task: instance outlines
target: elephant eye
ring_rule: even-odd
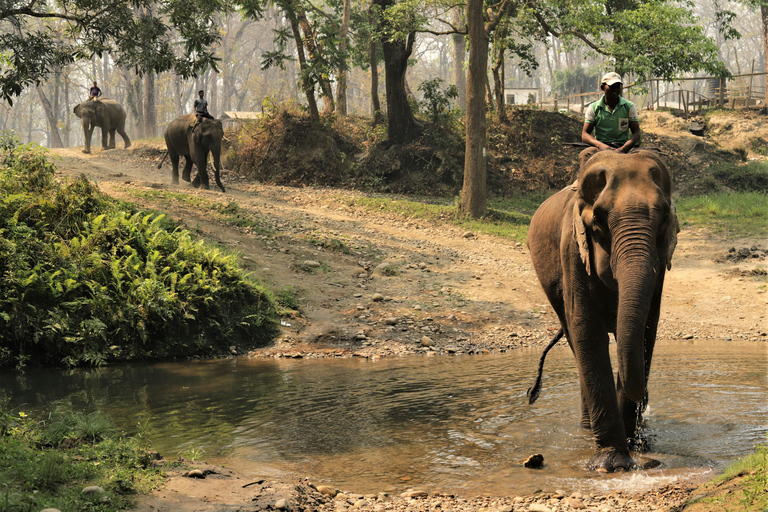
[[[595,208],[593,211],[593,224],[598,228],[603,229],[607,228],[607,215],[604,209],[600,208]]]

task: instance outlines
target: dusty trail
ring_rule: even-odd
[[[545,343],[559,325],[537,282],[524,245],[486,235],[469,236],[461,229],[381,212],[370,212],[347,201],[361,194],[337,189],[276,187],[246,182],[225,171],[222,178],[228,193],[170,185],[170,162],[157,169],[162,153],[159,143],[138,143],[128,150],[97,151],[87,156],[75,148],[52,151],[57,155],[58,177],[84,174],[109,195],[162,211],[192,230],[239,253],[243,265],[276,290],[292,287],[297,293],[298,310],[286,319],[282,334],[273,346],[252,351],[251,357],[386,356],[419,353],[431,355],[499,351]],[[699,339],[768,341],[768,297],[765,277],[753,273],[766,265],[767,240],[719,240],[707,232],[683,229],[666,283],[659,338],[689,343]],[[351,507],[355,496],[327,500],[306,486],[284,478],[245,488],[241,485],[257,479],[253,468],[216,469],[204,483],[177,475],[164,490],[153,494],[137,511],[261,510],[259,503],[273,507],[279,495],[293,496],[293,503],[305,503],[303,510],[339,510]],[[638,497],[602,497],[596,501],[610,503],[613,510],[657,510],[682,500],[693,488],[679,486]],[[528,510],[530,501],[469,502],[441,496],[441,507],[454,510]],[[233,204],[271,231],[231,227],[212,214],[213,205]],[[427,510],[436,505],[405,498],[390,507],[369,498],[354,510]],[[719,262],[731,247],[748,250],[749,256],[738,261]]]

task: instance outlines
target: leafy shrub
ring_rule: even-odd
[[[55,167],[47,160],[44,149],[32,145],[16,147],[6,153],[0,173],[0,283],[0,366],[33,364],[100,365],[110,361],[228,353],[229,346],[264,343],[275,333],[277,321],[276,305],[270,293],[254,281],[248,280],[236,265],[236,258],[193,238],[187,230],[176,229],[161,215],[136,211],[131,205],[113,202],[100,194],[96,186],[83,177],[60,186],[53,178]]]
[[[444,81],[440,78],[433,79],[424,81],[420,84],[418,89],[424,93],[424,99],[420,104],[428,114],[430,119],[433,124],[440,124],[441,120],[444,116],[450,105],[452,100],[458,97],[458,88],[453,84],[445,88],[440,87]]]

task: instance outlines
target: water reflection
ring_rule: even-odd
[[[664,481],[720,467],[765,440],[768,414],[766,360],[768,346],[748,343],[659,342],[650,383],[651,407],[646,417],[654,452],[646,454],[665,463],[660,469],[623,475],[599,475],[582,470],[592,453],[591,435],[578,427],[578,386],[573,358],[567,348],[554,349],[548,358],[542,395],[534,406],[527,405],[525,391],[532,382],[539,350],[521,350],[505,355],[439,358],[418,357],[377,360],[292,360],[260,361],[237,360],[131,365],[97,370],[33,371],[1,375],[0,384],[16,407],[48,410],[61,402],[83,410],[104,410],[129,432],[148,419],[154,446],[169,457],[188,448],[205,449],[206,458],[233,457],[313,476],[349,490],[372,492],[418,485],[462,493],[508,494],[559,488],[582,491],[645,488]],[[526,470],[517,462],[533,453],[544,453],[547,468],[539,471]]]

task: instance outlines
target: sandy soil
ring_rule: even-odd
[[[299,309],[284,319],[283,333],[273,346],[252,351],[248,357],[383,357],[420,353],[431,355],[496,352],[545,343],[559,326],[536,280],[526,248],[522,244],[395,215],[366,211],[348,201],[358,193],[333,189],[272,187],[246,182],[227,172],[222,178],[228,193],[171,185],[169,162],[159,171],[160,143],[138,143],[131,148],[83,154],[78,147],[54,151],[60,176],[85,174],[109,195],[163,211],[198,233],[238,252],[244,266],[276,290],[290,286],[298,292]],[[238,467],[235,460],[227,469],[202,465],[206,479],[185,477],[187,469],[174,471],[164,488],[143,499],[136,511],[194,511],[277,510],[286,499],[286,510],[437,510],[545,510],[531,504],[553,510],[583,507],[594,510],[657,510],[680,504],[694,491],[695,485],[682,484],[640,495],[570,496],[556,490],[530,497],[474,498],[438,495],[394,497],[366,496],[342,493],[333,498],[288,475],[257,475],[254,468]],[[660,331],[661,338],[768,341],[766,278],[753,273],[759,264],[765,268],[768,240],[722,240],[703,230],[683,230],[666,283]],[[260,218],[275,231],[270,236],[226,225],[210,215],[210,208],[171,200],[156,192],[172,192],[227,205],[231,201]],[[340,242],[350,254],[329,249]],[[727,251],[745,249],[742,259]]]

